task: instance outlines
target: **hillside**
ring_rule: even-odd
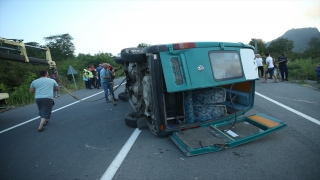
[[[279,38],[287,38],[294,41],[294,45],[293,52],[303,52],[306,48],[307,45],[309,41],[312,37],[316,37],[320,39],[320,33],[318,29],[316,28],[301,28],[297,29],[292,29],[285,32],[282,36],[278,37]],[[267,42],[267,47],[270,43],[271,42]]]

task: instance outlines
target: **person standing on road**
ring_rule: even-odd
[[[255,58],[258,69],[258,72],[259,78],[263,78],[264,76],[263,75],[264,73],[263,60],[258,53],[257,55],[256,53],[256,58]],[[259,72],[260,70],[260,74],[259,76]]]
[[[90,70],[93,76],[92,80],[92,84],[94,87],[95,88],[99,89],[98,85],[97,87],[97,80],[98,82],[97,78],[97,74],[98,75],[95,67],[93,66],[95,65],[91,65]]]
[[[108,65],[107,63],[103,63],[103,68],[100,72],[100,75],[101,83],[103,87],[105,95],[106,102],[110,103],[111,102],[108,98],[108,90],[109,90],[114,100],[115,101],[119,100],[115,98],[112,85],[111,86],[112,79],[111,75],[112,75],[110,70],[108,69]]]
[[[99,63],[99,65],[96,69],[96,70],[98,74],[97,78],[96,85],[98,88],[101,87],[100,73],[101,69],[103,68],[101,63],[100,65]]]
[[[112,83],[111,81],[112,88],[114,85],[115,71],[115,69],[108,63],[107,63],[108,67],[108,69],[111,73]]]
[[[316,71],[317,83],[320,83],[320,63],[318,63],[316,68],[315,71]]]
[[[50,75],[51,78],[55,80],[58,85],[60,85],[60,81],[58,73],[58,70],[57,72]],[[55,98],[60,97],[59,93],[59,89],[57,90],[52,91],[54,92],[54,96]]]
[[[83,69],[83,81],[84,79],[86,89],[89,89],[88,76],[87,68]]]
[[[274,73],[277,78],[278,78],[278,74],[279,70],[276,64],[275,65],[276,62],[274,57],[273,59],[274,69]]]
[[[287,62],[288,64],[287,56],[286,58],[283,52],[280,57],[278,57],[277,63],[279,64],[279,68],[282,80],[283,81],[288,81],[288,71]]]
[[[88,81],[88,82],[89,89],[92,89],[92,85],[95,89],[95,85],[93,81],[94,76],[92,72],[91,73],[91,68],[89,67],[87,67]]]
[[[268,75],[269,74],[271,78],[273,76],[275,80],[274,82],[278,83],[278,80],[274,73],[274,66],[272,57],[270,57],[269,53],[265,53],[266,59],[266,64],[267,66],[265,74],[265,81],[261,82],[263,83],[267,83]]]
[[[44,70],[40,70],[40,78],[37,79],[32,82],[30,86],[30,92],[35,93],[35,98],[36,102],[39,112],[39,114],[41,118],[40,124],[37,131],[41,132],[44,130],[43,126],[47,125],[51,116],[52,108],[54,104],[53,97],[53,90],[59,90],[59,87],[56,81],[50,78],[48,78],[48,71]]]

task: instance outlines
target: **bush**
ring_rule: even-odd
[[[18,87],[14,87],[13,89],[15,90],[9,95],[8,104],[10,105],[19,106],[28,104],[34,102],[34,94],[30,92],[30,86],[31,82],[35,79],[36,75],[34,73],[30,73],[27,75],[25,75],[24,79],[25,79],[24,83],[23,83]]]
[[[315,69],[317,64],[320,63],[320,58],[313,59],[309,58],[305,59],[297,59],[293,61],[291,61],[288,65],[289,73],[289,77],[290,79],[301,80],[316,80],[316,74]]]

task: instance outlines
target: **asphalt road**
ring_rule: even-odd
[[[319,121],[320,117],[320,92],[308,87],[291,83],[261,83],[257,80],[255,106],[248,114],[263,113],[286,122],[288,127],[275,133],[241,146],[223,151],[191,157],[186,157],[174,143],[168,138],[160,138],[155,136],[147,129],[142,130],[124,160],[119,166],[113,167],[116,171],[113,177],[106,177],[119,180],[132,179],[142,180],[163,179],[203,180],[212,179],[288,179],[311,180],[320,178],[320,136],[319,125],[303,117],[260,96],[261,94],[295,110]],[[38,180],[79,180],[86,179],[91,180],[100,179],[114,160],[135,129],[126,126],[123,119],[124,115],[133,111],[129,103],[118,101],[116,106],[99,99],[103,97],[103,90],[80,90],[74,93],[78,97],[93,102],[79,102],[67,94],[55,99],[54,113],[44,132],[37,132],[39,121],[37,109],[35,104],[13,109],[0,114],[0,172],[2,180]],[[124,87],[120,86],[116,93],[123,91]],[[115,83],[119,84],[120,80]]]

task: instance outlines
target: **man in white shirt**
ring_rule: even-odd
[[[270,57],[269,53],[265,53],[266,59],[266,64],[267,66],[265,74],[265,81],[261,82],[263,83],[267,83],[268,75],[269,74],[271,78],[273,76],[275,80],[275,81],[273,82],[278,83],[278,80],[274,73],[274,66],[272,57]]]
[[[257,55],[256,53],[256,58],[255,58],[258,69],[258,74],[260,79],[262,77],[263,79],[264,75],[263,77],[264,72],[263,65],[263,60],[258,53]],[[260,70],[260,74],[259,76],[259,72]]]

